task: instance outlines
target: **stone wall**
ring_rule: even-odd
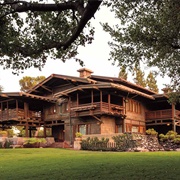
[[[157,137],[155,136],[139,134],[132,134],[134,142],[135,141],[136,141],[137,147],[136,147],[133,149],[129,149],[129,151],[136,151],[140,152],[153,151],[157,151],[164,150],[164,148],[160,145]],[[100,141],[103,138],[108,138],[110,143],[112,143],[115,141],[111,138],[114,136],[122,135],[122,133],[113,133],[111,134],[101,134],[87,135],[83,135],[82,139],[85,140],[89,137],[92,138],[97,137]],[[80,147],[77,148],[80,149]]]

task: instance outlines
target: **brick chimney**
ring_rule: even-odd
[[[88,76],[92,76],[90,75],[94,72],[89,69],[85,68],[82,68],[76,71],[80,73],[80,77],[85,78],[90,77]]]

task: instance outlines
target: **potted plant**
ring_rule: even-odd
[[[76,132],[75,137],[76,142],[77,141],[81,141],[82,139],[82,133],[78,132]]]

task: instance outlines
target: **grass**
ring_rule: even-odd
[[[0,149],[0,180],[50,180],[48,179],[56,180],[94,180],[98,179],[109,180],[152,180],[176,180],[180,179],[180,152],[150,152],[146,153],[112,152],[101,152],[79,151],[61,149],[41,148],[33,149]]]

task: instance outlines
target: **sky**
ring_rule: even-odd
[[[108,61],[109,57],[110,48],[107,42],[111,39],[110,35],[104,32],[99,22],[107,22],[111,24],[115,23],[114,16],[106,8],[101,8],[100,11],[96,12],[95,17],[90,20],[95,27],[95,37],[94,41],[90,44],[84,47],[79,47],[79,54],[77,57],[84,61],[85,67],[93,71],[95,76],[96,75],[115,77],[118,77],[119,69],[116,65],[112,65],[112,61]],[[57,74],[75,76],[79,76],[78,69],[82,68],[79,63],[72,60],[68,60],[64,63],[59,60],[54,60],[48,59],[42,71],[37,70],[39,69],[32,68],[25,70],[24,73],[18,75],[13,75],[11,69],[5,70],[0,65],[0,85],[3,86],[3,92],[16,92],[20,91],[19,80],[26,76],[36,77],[37,76],[43,76],[47,77],[53,74]],[[161,90],[166,80],[159,77],[156,82]],[[132,82],[132,79],[128,79],[128,80]]]

